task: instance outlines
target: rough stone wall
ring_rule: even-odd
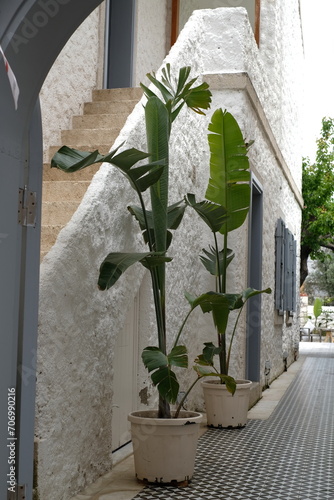
[[[112,290],[105,293],[96,290],[96,279],[100,263],[109,251],[143,249],[135,223],[127,213],[126,206],[136,201],[133,193],[122,177],[109,166],[104,164],[96,175],[78,210],[42,263],[37,392],[37,433],[39,440],[39,487],[41,500],[65,500],[111,466],[113,348],[118,332],[122,329],[125,312],[140,289],[139,349],[154,341],[154,322],[148,278],[143,268],[138,266],[127,272]],[[225,74],[247,74],[256,91],[261,108],[275,132],[281,129],[280,82],[269,81],[265,61],[261,60],[245,9],[225,9],[205,10],[194,13],[166,59],[174,69],[191,63],[194,75],[203,74],[213,82],[213,106],[205,118],[184,109],[174,126],[172,139],[170,203],[178,200],[187,192],[192,192],[202,199],[207,184],[209,153],[207,143],[207,127],[212,111],[219,107],[226,108],[235,115],[246,138],[256,140],[250,151],[252,169],[263,186],[263,287],[275,287],[275,224],[280,215],[299,241],[300,208],[265,131],[265,125],[256,113],[245,89],[227,88]],[[188,307],[182,292],[200,293],[212,287],[211,279],[201,269],[198,254],[210,237],[202,222],[187,210],[182,226],[176,234],[169,252],[174,259],[168,267],[168,326],[173,338]],[[271,378],[283,371],[282,351],[288,349],[291,362],[294,339],[299,336],[296,322],[290,327],[278,322],[274,309],[274,298],[272,294],[262,298],[262,325],[261,368],[268,358],[272,364]],[[247,268],[247,223],[231,237],[231,245],[237,254],[229,273],[229,286],[239,290],[246,286]],[[189,349],[190,361],[200,352],[203,341],[214,340],[213,329],[208,316],[194,312],[183,338]],[[125,147],[146,148],[142,103],[138,103],[116,142],[126,141]],[[243,377],[245,370],[245,329],[240,329],[233,352],[233,375]],[[299,130],[296,122],[290,123],[287,116],[284,123],[289,123],[290,139],[286,133],[280,144],[298,144]],[[189,399],[189,407],[201,408],[204,402],[198,386]],[[285,147],[285,161],[290,167],[300,153]],[[147,375],[140,362],[138,392],[147,386]],[[147,402],[152,407],[156,394],[149,388]],[[297,107],[298,98],[293,87],[284,95],[294,96]],[[300,43],[300,32],[292,33],[296,46]],[[180,388],[185,388],[189,382],[183,373]]]

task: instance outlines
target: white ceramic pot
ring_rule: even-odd
[[[236,380],[237,386],[235,393],[233,396],[227,390],[225,385],[216,380],[208,380],[202,383],[207,416],[207,422],[208,426],[223,428],[244,427],[247,422],[247,415],[249,407],[250,391],[252,382],[247,380]]]
[[[178,419],[163,419],[157,418],[157,412],[152,410],[132,412],[127,418],[131,423],[131,428],[136,476],[138,480],[151,483],[177,484],[190,481],[193,475],[199,431],[199,425],[202,420],[202,414],[195,412],[189,412],[181,411]]]

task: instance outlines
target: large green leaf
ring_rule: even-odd
[[[68,173],[75,172],[89,166],[102,161],[102,156],[97,150],[90,152],[82,151],[67,147],[68,146],[63,146],[56,152],[51,161],[51,167],[55,167]],[[113,153],[117,152],[115,150]]]
[[[132,265],[138,262],[140,262],[147,267],[149,267],[149,257],[153,259],[151,266],[160,264],[168,259],[164,256],[148,252],[144,253],[124,253],[119,252],[115,253],[109,253],[100,266],[100,270],[98,282],[98,286],[100,290],[106,290],[113,286],[124,272]]]
[[[174,404],[177,399],[179,391],[179,384],[177,380],[176,374],[167,366],[166,367],[160,368],[151,374],[151,378],[154,385],[157,386],[159,393],[164,398],[170,403]]]
[[[198,86],[192,87],[198,78],[194,78],[187,81],[191,70],[190,66],[183,67],[179,69],[179,73],[176,79],[172,78],[169,63],[162,70],[161,81],[157,79],[154,73],[146,75],[149,79],[160,92],[167,108],[170,113],[171,123],[175,120],[182,108],[185,104],[196,113],[203,114],[203,110],[209,109],[211,102],[211,93],[208,84],[204,82]],[[141,85],[145,93],[148,98],[157,95],[150,89],[141,83]]]
[[[206,198],[211,201],[225,207],[229,216],[226,223],[222,227],[220,232],[225,233],[234,230],[242,225],[248,213],[250,204],[250,180],[249,163],[247,155],[247,148],[237,121],[229,112],[219,109],[214,112],[210,124],[208,138],[210,150],[210,177],[208,187],[206,193]]]
[[[322,301],[320,298],[316,298],[314,301],[313,312],[314,316],[316,319],[321,315],[322,311],[323,302]]]
[[[222,383],[226,384],[226,388],[233,396],[236,390],[236,382],[234,378],[230,376],[218,373],[214,371],[210,370],[208,371],[204,366],[200,365],[195,365],[194,368],[199,378],[208,377],[218,377],[222,382]]]
[[[213,233],[220,231],[224,223],[226,223],[228,217],[226,209],[222,206],[218,204],[205,200],[206,201],[196,202],[195,196],[192,194],[188,194],[185,198],[187,205],[192,207],[204,221],[208,226]]]
[[[151,156],[150,157],[152,161],[157,162],[161,160],[167,159],[166,165],[164,167],[163,173],[158,181],[150,189],[151,196],[153,227],[155,235],[156,251],[166,251],[166,245],[167,219],[168,195],[168,180],[169,172],[168,165],[168,147],[170,127],[169,115],[165,105],[156,97],[150,97],[147,102],[145,109],[146,126],[147,134],[147,146]]]
[[[222,351],[222,346],[218,347],[217,347],[211,342],[208,342],[204,343],[204,347],[201,355],[198,355],[196,359],[195,358],[195,363],[200,365],[203,366],[214,366],[214,356],[219,355]]]
[[[185,205],[183,199],[167,208],[167,239],[166,248],[168,249],[172,240],[172,233],[168,230],[173,230],[177,229],[182,220],[184,213],[185,209]],[[145,221],[143,209],[139,206],[132,205],[128,207],[128,209],[138,222],[142,231],[143,231],[143,237],[146,244],[148,240]],[[149,229],[151,232],[151,240],[153,245],[153,249],[157,248],[156,247],[153,227],[153,220],[152,211],[146,210],[146,216]]]
[[[205,268],[214,276],[221,276],[223,272],[225,252],[225,249],[218,252],[218,263],[217,260],[217,254],[214,248],[210,246],[210,251],[203,249],[202,250],[206,256],[200,255],[200,259]],[[234,257],[234,253],[231,249],[227,249],[226,262],[226,268]]]
[[[63,146],[53,157],[51,163],[51,167],[56,167],[68,173],[75,172],[97,163],[106,162],[111,164],[118,168],[127,178],[134,189],[138,192],[143,192],[158,181],[162,174],[167,159],[162,158],[158,162],[152,162],[148,164],[141,165],[134,167],[135,164],[149,157],[149,154],[133,148],[128,149],[116,155],[118,148],[106,155],[101,155],[97,150],[91,153]]]
[[[218,332],[219,334],[224,334],[226,330],[229,314],[231,310],[235,308],[236,302],[240,300],[240,295],[232,294],[224,294],[213,292],[208,292],[197,297],[194,297],[187,293],[185,295],[193,310],[199,305],[204,313],[208,312],[212,313],[213,319]]]
[[[242,299],[244,303],[250,298],[256,295],[264,293],[269,294],[272,292],[271,288],[267,288],[262,290],[259,290],[251,288],[248,288],[242,292]]]
[[[171,366],[176,366],[184,368],[188,368],[188,362],[187,349],[185,346],[181,345],[176,345],[178,346],[173,347],[171,351],[168,355],[168,364]]]
[[[152,381],[157,387],[161,396],[167,399],[168,402],[175,403],[179,392],[179,385],[175,374],[170,367],[173,366],[184,368],[188,368],[188,361],[187,350],[185,346],[175,346],[168,355],[163,353],[160,348],[149,346],[144,349],[142,353],[142,359],[145,366],[151,374]]]
[[[148,370],[150,372],[155,370],[159,368],[166,367],[168,364],[168,359],[166,355],[157,347],[152,346],[148,346],[143,350],[142,354],[142,358],[144,365]]]

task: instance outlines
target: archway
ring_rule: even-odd
[[[38,95],[45,78],[58,54],[72,34],[85,19],[103,0],[2,0],[0,8],[0,109],[0,292],[0,364],[1,368],[0,387],[0,498],[7,498],[9,488],[15,491],[22,485],[22,494],[28,500],[32,497],[33,447],[34,427],[35,370],[38,304],[40,221],[42,169],[42,135]],[[15,77],[18,89],[14,90]],[[17,90],[19,94],[16,104]]]

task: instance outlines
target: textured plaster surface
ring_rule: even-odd
[[[139,350],[155,341],[154,317],[148,276],[140,264],[127,272],[111,290],[105,293],[98,291],[96,285],[99,265],[108,252],[122,250],[142,250],[140,235],[126,208],[129,203],[137,202],[131,189],[115,169],[105,164],[96,175],[79,208],[66,228],[61,232],[55,245],[42,263],[38,370],[37,417],[36,430],[39,441],[39,484],[41,500],[66,500],[111,467],[113,361],[115,340],[122,329],[126,312],[139,292]],[[263,188],[263,287],[275,287],[275,224],[280,216],[299,242],[300,208],[279,165],[262,125],[244,91],[214,89],[212,110],[204,118],[184,109],[174,126],[171,143],[171,181],[170,203],[177,201],[187,192],[194,192],[199,199],[203,198],[208,178],[208,150],[206,132],[211,113],[218,107],[226,108],[236,116],[246,139],[254,139],[255,143],[250,152],[251,166]],[[271,74],[272,68],[258,49],[244,8],[224,9],[204,10],[193,14],[167,58],[174,71],[179,67],[192,64],[193,74],[247,72],[253,84],[293,175],[298,178],[299,139],[298,114],[281,116],[289,107],[281,105],[281,84],[290,86],[284,95],[299,106],[295,86],[287,79],[275,81]],[[197,254],[211,240],[203,223],[187,210],[181,226],[175,236],[169,253],[174,259],[168,267],[168,330],[173,339],[188,308],[183,295],[184,289],[195,294],[212,289],[211,279],[202,271]],[[261,383],[264,384],[264,362],[269,359],[272,364],[271,379],[283,371],[283,351],[288,350],[288,363],[292,362],[294,342],[298,337],[296,318],[289,327],[274,315],[274,295],[262,297]],[[229,272],[229,291],[239,291],[247,285],[247,243],[248,228],[246,224],[231,236],[230,244],[237,254]],[[200,352],[203,341],[214,340],[212,324],[209,317],[196,311],[191,317],[183,338],[189,349],[190,361]],[[138,103],[115,143],[126,141],[125,147],[146,148],[142,103]],[[243,318],[236,340],[232,357],[232,375],[244,377],[246,338]],[[146,392],[141,406],[154,406],[155,395],[140,361],[136,394]],[[296,67],[299,63],[300,32],[296,29],[287,38]],[[188,400],[188,408],[201,409],[204,405],[199,385]],[[281,61],[281,43],[277,31],[271,44],[277,43],[277,61]],[[181,374],[181,389],[185,389],[193,376],[191,369],[189,375]],[[289,1],[274,4],[280,17],[288,7]],[[272,24],[263,19],[264,36]],[[262,52],[267,51],[264,38]]]
[[[134,65],[134,86],[138,86],[142,82],[147,84],[146,74],[150,72],[155,71],[159,68],[163,59],[170,49],[171,31],[171,2],[168,0],[141,0],[135,4],[137,9],[136,18]]]
[[[44,160],[48,162],[48,146],[61,144],[60,131],[71,128],[71,119],[73,115],[79,115],[82,111],[83,103],[91,100],[91,89],[101,88],[101,73],[99,69],[101,62],[101,52],[100,19],[104,11],[103,5],[95,9],[91,15],[85,20],[69,40],[57,58],[44,83],[40,93],[42,117],[44,148]]]

